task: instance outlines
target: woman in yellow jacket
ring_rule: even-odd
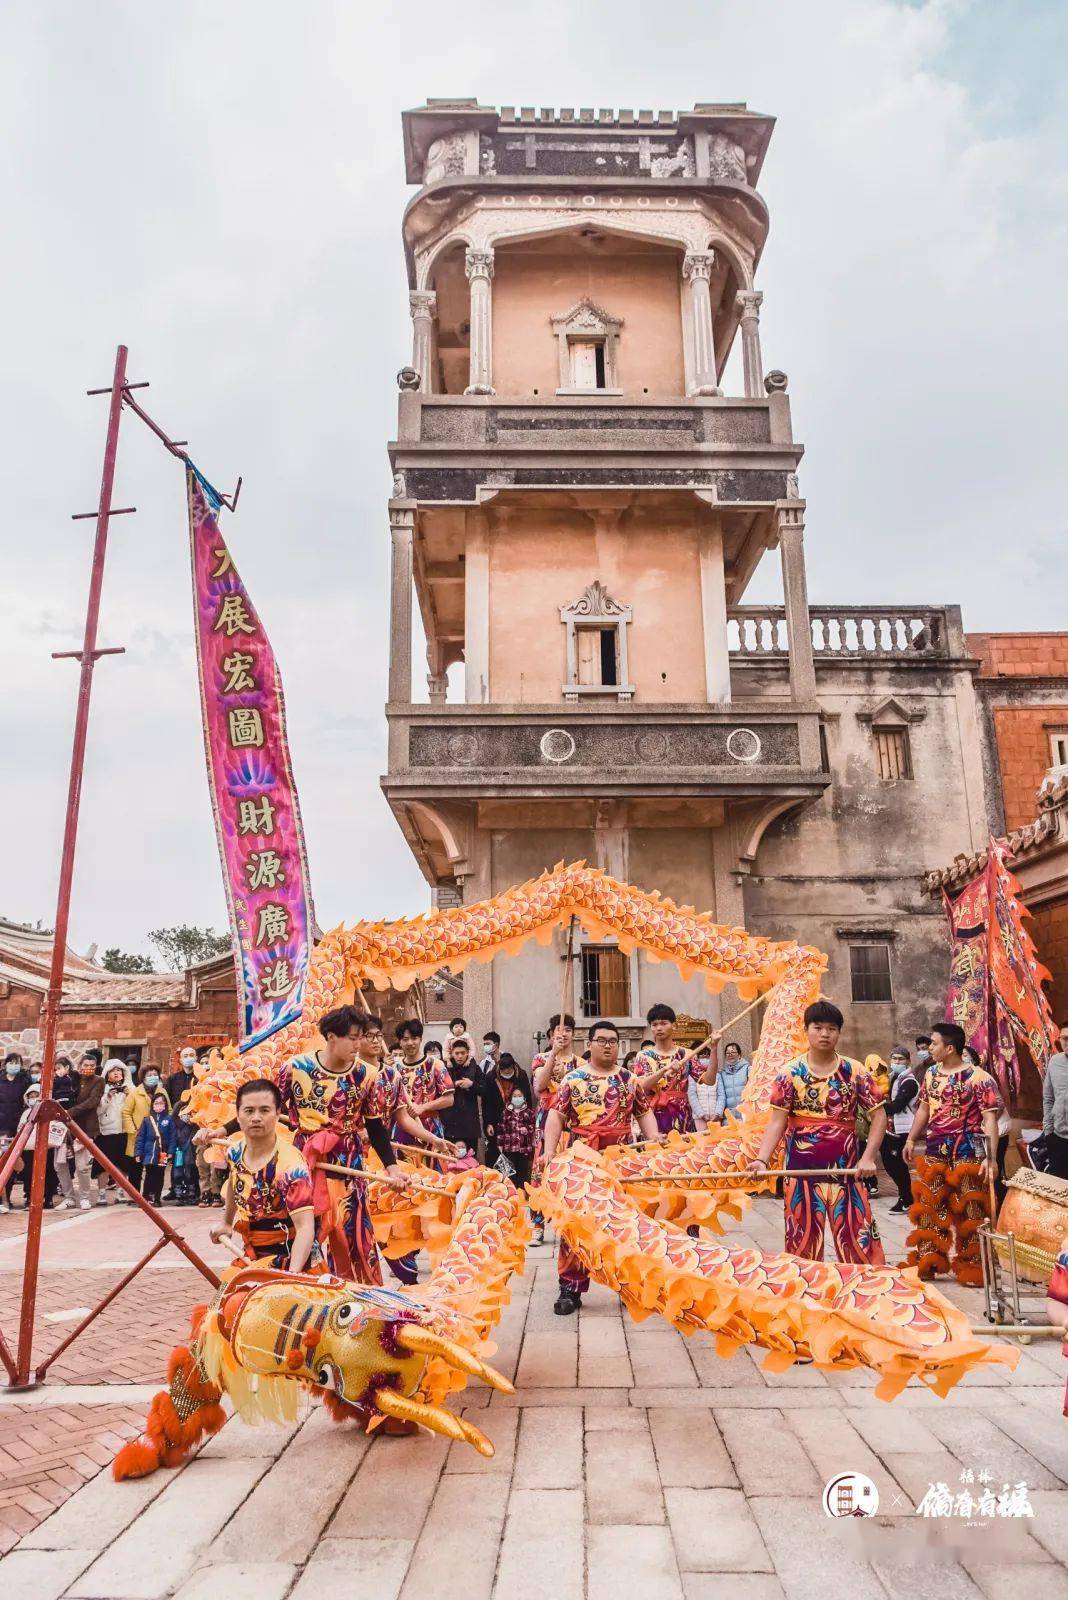
[[[138,1129],[150,1112],[153,1098],[162,1095],[171,1111],[170,1099],[162,1085],[158,1070],[150,1065],[137,1071],[137,1080],[130,1088],[123,1109],[123,1129],[126,1134],[126,1162],[129,1181],[140,1191],[142,1183],[143,1171],[142,1164],[136,1157],[135,1151]]]

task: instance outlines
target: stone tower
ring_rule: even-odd
[[[830,783],[805,576],[804,515],[785,375],[763,370],[756,277],[769,217],[756,186],[774,123],[740,105],[697,105],[691,113],[485,108],[473,100],[433,100],[403,116],[407,181],[418,187],[403,216],[413,329],[412,364],[403,370],[393,465],[388,801],[440,905],[481,899],[565,859],[583,859],[733,923],[747,922],[746,883],[768,825],[819,800]],[[574,988],[583,1016],[612,1015],[634,1036],[652,1000],[714,1019],[738,1007],[608,944],[578,948]],[[465,1011],[476,1030],[494,1022],[518,1054],[527,1049],[560,999],[562,943],[465,972]],[[779,551],[784,605],[757,609],[740,604],[761,556]],[[412,701],[412,588],[427,641],[429,699]],[[744,394],[724,396],[720,375],[737,336],[741,341]],[[929,653],[910,622],[897,650],[876,648],[877,660]],[[449,698],[449,667],[463,662],[463,699]]]

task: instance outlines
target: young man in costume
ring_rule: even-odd
[[[837,1259],[844,1263],[884,1265],[885,1259],[863,1179],[876,1173],[875,1158],[887,1126],[884,1097],[873,1076],[859,1063],[839,1054],[837,1045],[844,1018],[838,1007],[822,998],[808,1007],[803,1015],[809,1049],[776,1078],[771,1093],[771,1113],[760,1148],[748,1171],[755,1176],[767,1166],[785,1136],[785,1165],[792,1175],[784,1181],[785,1251],[805,1259],[822,1260],[828,1218]],[[804,1179],[804,1169],[855,1168],[857,1177],[839,1181]],[[867,1110],[871,1116],[867,1143],[861,1152],[856,1131],[857,1112]]]
[[[280,1071],[278,1081],[282,1110],[294,1130],[294,1142],[312,1171],[319,1240],[335,1274],[373,1285],[382,1283],[365,1182],[327,1183],[314,1170],[320,1160],[363,1171],[363,1135],[378,1155],[391,1186],[403,1189],[405,1178],[396,1164],[388,1130],[375,1114],[372,1099],[376,1073],[358,1057],[358,1041],[370,1031],[368,1016],[349,1004],[327,1013],[317,1025],[325,1043],[318,1051],[293,1058]]]
[[[649,1107],[639,1076],[631,1069],[618,1064],[619,1033],[613,1022],[597,1021],[588,1032],[590,1062],[580,1062],[564,1075],[545,1121],[544,1156],[546,1164],[553,1158],[565,1129],[572,1139],[586,1143],[598,1150],[630,1142],[632,1118],[637,1120],[643,1139],[659,1140],[656,1119]],[[559,1295],[553,1310],[560,1316],[578,1312],[590,1279],[580,1260],[561,1239],[558,1260]]]
[[[291,1143],[278,1139],[278,1120],[281,1098],[277,1085],[267,1079],[255,1079],[241,1085],[237,1093],[237,1116],[241,1137],[227,1149],[228,1178],[223,1219],[210,1232],[214,1243],[237,1231],[249,1252],[258,1262],[280,1271],[303,1272],[317,1254],[311,1175],[304,1160]]]
[[[424,1052],[422,1042],[424,1029],[421,1022],[414,1018],[405,1020],[397,1027],[395,1036],[401,1051],[400,1070],[410,1108],[422,1123],[425,1129],[439,1140],[445,1138],[441,1113],[452,1106],[455,1092],[452,1080],[440,1057]],[[397,1136],[399,1144],[412,1142],[402,1127]]]
[[[575,1020],[569,1013],[556,1013],[549,1020],[549,1049],[534,1056],[531,1065],[531,1077],[537,1105],[534,1148],[531,1172],[532,1181],[537,1181],[544,1163],[544,1134],[546,1119],[563,1076],[579,1062],[574,1047]],[[539,1213],[531,1212],[534,1229],[532,1244],[537,1245],[544,1244],[544,1219]]]
[[[983,1282],[976,1233],[990,1214],[989,1189],[998,1138],[998,1117],[1002,1101],[993,1076],[961,1059],[966,1037],[958,1025],[948,1022],[934,1025],[930,1044],[931,1064],[920,1086],[915,1116],[903,1150],[904,1160],[910,1164],[922,1139],[925,1155],[915,1159],[916,1173],[909,1216],[914,1226],[906,1241],[910,1249],[908,1264],[917,1266],[922,1279],[952,1270],[961,1284],[977,1285]]]
[[[673,1039],[677,1013],[669,1006],[660,1002],[649,1009],[646,1020],[652,1034],[652,1045],[642,1048],[634,1065],[661,1133],[671,1132],[692,1133],[696,1129],[688,1094],[690,1082],[698,1079],[703,1085],[713,1085],[716,1079],[719,1032],[710,1037],[711,1056],[707,1066],[701,1067],[692,1053]]]

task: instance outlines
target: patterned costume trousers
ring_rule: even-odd
[[[864,1183],[849,1180],[842,1182],[820,1182],[791,1177],[784,1180],[785,1252],[804,1259],[823,1260],[826,1227],[829,1221],[835,1253],[839,1262],[856,1264],[885,1265],[885,1258],[877,1227],[871,1215],[869,1198]]]

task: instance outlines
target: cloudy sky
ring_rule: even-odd
[[[691,107],[695,101],[740,100],[779,119],[761,182],[773,225],[761,272],[765,362],[787,370],[804,463],[811,596],[821,602],[959,601],[971,628],[1063,628],[1065,620],[1066,182],[1068,10],[1059,1],[677,0],[667,11],[629,0],[364,4],[272,0],[14,0],[0,25],[5,333],[0,349],[4,497],[0,717],[4,805],[0,916],[52,919],[77,668],[49,657],[79,641],[93,525],[68,520],[96,503],[106,403],[83,390],[109,381],[117,342],[130,345],[132,378],[152,380],[146,402],[220,488],[246,480],[227,536],[282,662],[319,919],[324,923],[423,910],[427,893],[377,788],[385,750],[388,439],[395,419],[395,373],[411,352],[399,224],[405,199],[399,112],[431,95],[477,95],[484,104]],[[140,509],[113,524],[100,641],[127,647],[97,670],[71,941],[145,949],[148,928],[184,920],[225,925],[200,742],[181,469],[133,419],[121,440],[117,501]],[[775,594],[771,569],[751,595]]]

